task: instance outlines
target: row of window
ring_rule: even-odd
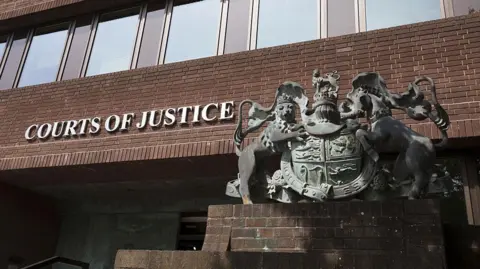
[[[323,37],[340,35],[436,19],[447,16],[447,10],[452,0],[251,0],[170,0],[161,2],[153,1],[134,8],[77,18],[71,22],[17,32],[0,38],[0,89],[33,85],[60,80],[64,80],[192,59],[317,39]],[[465,1],[477,0],[454,0],[453,4],[462,1],[461,9],[465,7]]]

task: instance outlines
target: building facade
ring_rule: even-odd
[[[124,0],[112,1],[75,0],[1,0],[0,5],[0,109],[3,115],[0,130],[0,267],[6,268],[8,261],[15,260],[24,265],[57,255],[88,262],[92,269],[111,268],[117,249],[199,249],[202,245],[208,205],[242,202],[224,195],[227,182],[237,177],[237,158],[232,140],[238,114],[236,105],[244,99],[254,99],[268,106],[277,86],[285,80],[295,80],[309,89],[313,69],[318,68],[324,73],[337,70],[340,75],[340,95],[344,96],[350,89],[351,79],[361,71],[378,71],[386,80],[391,91],[404,91],[416,76],[430,76],[436,83],[439,100],[450,115],[449,147],[438,153],[438,164],[445,168],[452,180],[461,183],[461,188],[443,198],[444,223],[459,225],[480,225],[480,188],[478,182],[478,152],[480,132],[480,21],[478,0],[214,0],[192,1],[183,0],[153,1]],[[441,136],[432,122],[413,122],[402,114],[398,114],[412,129],[437,140]]]

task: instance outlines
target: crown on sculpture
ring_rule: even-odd
[[[283,104],[290,103],[294,103],[293,96],[287,94],[287,93],[284,93],[280,94],[277,98],[277,104]]]
[[[315,103],[330,103],[336,105],[338,98],[338,91],[339,87],[337,81],[339,80],[340,76],[337,71],[325,74],[322,78],[318,69],[315,69],[313,72],[312,82],[315,89],[315,93],[314,98]]]

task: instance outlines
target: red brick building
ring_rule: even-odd
[[[232,139],[237,113],[235,105],[248,98],[269,106],[277,86],[285,80],[297,81],[309,89],[313,69],[318,68],[323,72],[337,70],[341,76],[341,95],[346,94],[355,75],[364,71],[377,71],[384,77],[391,91],[403,91],[417,76],[424,75],[435,79],[439,99],[451,117],[449,149],[439,153],[439,162],[447,162],[451,173],[462,181],[464,188],[459,195],[445,199],[446,223],[480,225],[480,189],[478,175],[478,151],[480,131],[480,15],[474,11],[480,8],[480,2],[475,0],[430,0],[421,2],[389,0],[310,0],[277,2],[270,0],[141,1],[135,0],[104,1],[82,0],[2,1],[0,5],[0,109],[2,116],[0,128],[0,267],[6,268],[9,257],[19,257],[27,264],[56,255],[90,262],[91,268],[112,267],[116,250],[129,248],[166,250],[198,247],[202,240],[201,230],[208,205],[241,202],[225,196],[225,184],[237,176],[237,164]],[[434,139],[440,138],[433,123],[408,121],[405,115],[397,114],[413,129]],[[142,125],[143,115],[157,115],[152,124]],[[159,121],[160,109],[164,114],[164,121]]]

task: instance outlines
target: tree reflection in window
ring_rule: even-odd
[[[464,168],[465,163],[462,158],[448,158],[442,159],[438,158],[433,169],[433,173],[428,187],[423,197],[427,199],[436,199],[440,198],[442,221],[444,223],[459,223],[466,224],[468,219],[467,215],[465,197],[463,187],[465,181]],[[392,172],[394,168],[395,160],[390,160],[379,161],[380,172],[374,177],[372,182],[368,188],[359,196],[360,199],[367,200],[385,200],[403,198],[407,198],[413,181],[413,177],[407,178],[401,182],[395,179]]]
[[[138,26],[139,18],[139,8],[130,9],[106,14],[101,16],[96,34],[87,70],[86,76],[90,76],[126,70],[130,68]]]
[[[433,169],[433,173],[427,191],[426,197],[434,196],[451,197],[463,192],[463,179],[462,172],[463,162],[457,159],[438,159]],[[407,196],[414,177],[409,177],[402,181],[396,180],[393,175],[394,161],[389,160],[387,161],[382,161],[378,164],[381,168],[380,172],[375,176],[371,185],[374,190],[387,193],[390,196]]]
[[[20,87],[51,82],[56,81],[57,76],[62,57],[65,47],[67,36],[68,24],[64,24],[60,26],[56,26],[51,29],[50,27],[37,30],[35,35],[32,40],[23,69],[18,87]]]

